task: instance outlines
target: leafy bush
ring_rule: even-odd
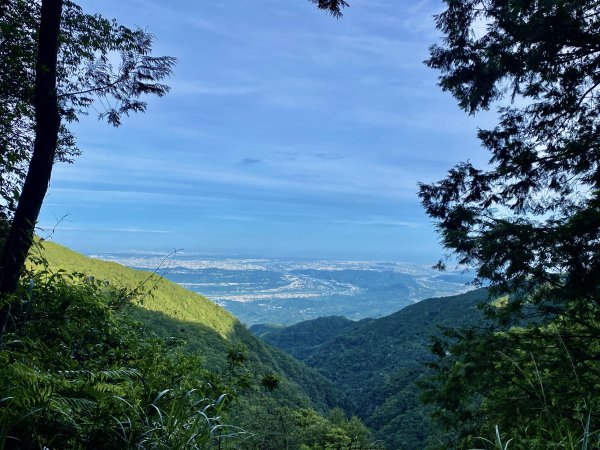
[[[8,300],[11,310],[11,321],[0,342],[0,447],[20,449],[41,448],[79,449],[150,448],[207,448],[224,428],[221,422],[221,415],[228,401],[235,393],[224,381],[224,376],[203,369],[199,358],[183,354],[130,318],[131,299],[127,292],[81,274],[53,273],[45,268],[28,273],[17,294]]]
[[[245,435],[236,442],[236,448],[244,450],[258,449],[263,450],[383,450],[383,446],[373,440],[371,433],[357,417],[347,418],[342,409],[336,408],[324,416],[311,409],[282,407],[272,398],[265,396],[259,402],[254,399],[251,403],[244,399],[234,408],[233,413],[245,431]]]
[[[592,345],[587,341],[590,329],[584,329],[564,317],[545,324],[532,324],[500,330],[481,329],[447,330],[450,344],[446,343],[437,362],[432,365],[435,375],[423,384],[425,400],[435,406],[434,413],[437,420],[448,432],[443,447],[471,448],[485,443],[479,436],[494,436],[496,425],[506,436],[506,442],[511,438],[510,448],[523,449],[576,448],[600,448],[600,434],[592,432],[599,428],[600,399],[598,395],[600,366],[596,360],[581,357],[581,355],[598,354],[598,342]]]

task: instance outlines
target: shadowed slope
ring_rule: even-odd
[[[389,316],[357,322],[328,318],[300,323],[280,330],[272,329],[264,335],[264,340],[302,358],[308,365],[317,369],[350,397],[353,401],[352,412],[359,416],[390,449],[423,449],[435,436],[427,411],[419,402],[419,391],[414,383],[427,372],[424,364],[432,359],[429,349],[431,336],[440,333],[440,327],[453,327],[477,323],[483,318],[476,306],[488,299],[487,290],[481,289],[455,296],[427,299],[409,306]],[[307,333],[316,328],[322,331],[317,333],[325,340],[316,344],[313,338],[307,338]]]

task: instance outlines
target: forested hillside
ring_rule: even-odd
[[[352,411],[362,419],[390,449],[421,449],[436,439],[435,428],[427,414],[429,409],[419,403],[419,391],[415,383],[427,373],[425,363],[432,361],[430,336],[441,335],[441,327],[473,326],[482,321],[482,315],[477,305],[488,300],[488,293],[484,288],[464,294],[450,297],[428,299],[407,307],[394,314],[379,319],[354,322],[338,317],[325,318],[304,322],[282,329],[274,329],[261,335],[262,339],[298,357],[330,379],[352,399]],[[314,338],[318,336],[323,339],[319,344]]]
[[[80,272],[134,292],[138,306],[133,309],[132,316],[172,343],[181,345],[186,352],[200,356],[208,369],[222,371],[227,369],[229,351],[243,349],[246,369],[259,377],[275,375],[280,383],[266,398],[259,392],[246,394],[239,400],[232,421],[266,430],[279,426],[265,410],[292,415],[297,408],[315,408],[320,411],[339,406],[363,419],[387,448],[419,449],[435,436],[426,409],[418,403],[419,392],[414,382],[425,374],[423,363],[430,360],[430,335],[439,334],[439,328],[474,324],[481,316],[475,305],[487,299],[486,291],[480,290],[453,297],[425,300],[381,319],[367,319],[357,322],[336,316],[321,318],[284,328],[270,326],[254,327],[265,341],[305,361],[312,369],[257,339],[233,316],[205,298],[182,288],[154,274],[133,270],[114,263],[88,258],[51,242],[43,242],[39,251],[54,271]]]
[[[228,312],[203,297],[166,280],[158,275],[134,270],[114,263],[89,258],[54,243],[46,241],[41,245],[41,256],[46,258],[52,270],[62,270],[67,273],[79,272],[127,289],[135,293],[139,307],[133,311],[133,317],[147,325],[160,336],[181,343],[186,351],[202,357],[208,369],[223,369],[227,363],[226,355],[229,348],[238,346],[247,349],[248,367],[255,374],[277,374],[281,379],[281,386],[274,394],[290,406],[315,407],[322,411],[335,406],[345,406],[344,395],[330,382],[313,370],[306,367],[284,353],[266,345],[252,336],[244,326]]]
[[[136,448],[230,448],[251,449],[258,448],[319,449],[328,446],[345,445],[374,448],[369,432],[357,418],[350,418],[337,407],[348,409],[348,400],[334,385],[313,369],[256,338],[231,315],[209,301],[155,275],[88,258],[50,242],[35,244],[29,259],[24,283],[17,294],[27,299],[12,309],[10,325],[5,334],[10,339],[0,345],[2,403],[10,408],[0,408],[0,448],[30,449],[40,445],[57,445],[61,448],[127,448],[135,442]],[[110,433],[110,437],[97,442],[100,432]]]
[[[358,328],[373,320],[374,319],[366,319],[358,321],[354,321],[341,316],[328,316],[302,322],[286,327],[260,324],[254,325],[249,328],[252,333],[260,337],[269,344],[282,349],[289,354],[301,360],[306,358],[318,351],[318,348],[337,336]]]

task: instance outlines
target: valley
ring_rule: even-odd
[[[227,368],[225,355],[233,348],[244,348],[247,370],[255,376],[276,375],[279,386],[268,396],[254,388],[244,393],[233,408],[229,418],[259,436],[267,436],[270,430],[261,422],[255,424],[253,415],[268,421],[273,420],[272,408],[288,408],[286,414],[303,409],[324,413],[340,407],[348,417],[356,416],[368,427],[376,442],[386,449],[418,450],[432,443],[436,436],[436,428],[428,416],[429,408],[420,404],[417,384],[428,372],[424,364],[431,361],[430,336],[440,334],[440,328],[477,324],[482,318],[476,306],[487,299],[487,291],[480,289],[449,297],[424,299],[415,302],[416,295],[430,290],[461,290],[464,285],[439,279],[439,273],[418,267],[362,262],[311,262],[238,259],[230,260],[188,258],[174,261],[162,270],[166,276],[179,280],[179,285],[149,272],[154,264],[160,263],[159,256],[121,256],[119,261],[138,266],[139,270],[126,267],[111,261],[85,257],[57,244],[43,242],[41,255],[46,258],[52,271],[79,272],[137,291],[138,304],[132,315],[155,333],[187,353],[201,357],[207,367],[221,371]],[[366,294],[375,297],[377,292],[403,294],[409,305],[390,315],[354,320],[338,315],[320,317],[292,324],[256,323],[247,328],[222,307],[183,287],[191,285],[197,289],[211,288],[214,296],[243,295],[260,287],[274,299],[296,306],[303,296],[325,304],[337,289],[347,289],[352,295],[337,294],[339,298],[360,298]],[[256,317],[278,318],[259,312],[263,301],[255,300],[231,302],[257,308]],[[465,274],[447,274],[453,282],[455,277],[464,280]],[[294,277],[304,279],[302,283],[292,284],[289,280]],[[366,301],[360,311],[366,316],[369,312]],[[342,310],[349,311],[350,303],[341,304]]]
[[[335,0],[224,2],[4,0],[0,3],[0,450],[505,450],[600,449],[600,1],[423,0],[416,2]]]
[[[324,317],[284,327],[251,326],[250,330],[266,342],[301,360],[318,371],[346,394],[350,400],[348,412],[357,415],[374,432],[374,436],[390,449],[417,450],[436,443],[436,428],[428,415],[430,408],[421,404],[419,400],[420,394],[417,384],[430,373],[426,365],[435,359],[430,350],[432,336],[441,336],[441,328],[479,325],[483,320],[481,312],[476,306],[489,300],[486,289],[477,289],[461,295],[439,298],[429,298],[382,318],[353,321],[338,316]]]

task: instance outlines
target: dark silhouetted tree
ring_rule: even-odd
[[[453,168],[442,182],[420,185],[420,197],[429,216],[434,219],[445,247],[458,257],[460,264],[476,268],[479,281],[490,284],[494,295],[511,294],[501,307],[488,305],[487,312],[507,334],[466,332],[453,335],[461,344],[452,352],[459,364],[446,364],[438,387],[447,394],[437,397],[451,415],[466,407],[465,396],[486,398],[491,409],[504,399],[506,409],[512,407],[515,421],[529,406],[532,415],[538,392],[525,383],[517,388],[519,363],[524,374],[536,357],[549,386],[560,401],[560,413],[575,421],[575,409],[585,402],[585,390],[593,389],[593,380],[599,377],[598,356],[600,325],[600,2],[589,0],[446,0],[447,9],[437,17],[437,26],[444,34],[443,44],[431,46],[428,66],[441,70],[440,86],[453,94],[461,108],[471,115],[497,105],[500,120],[494,129],[478,131],[479,140],[491,155],[488,167],[478,168],[466,161]],[[524,325],[528,321],[527,332],[511,330],[510,324]],[[473,411],[467,408],[463,419],[473,418]],[[499,395],[501,383],[512,388]],[[510,422],[507,410],[502,410],[505,422]],[[501,352],[513,361],[502,361]]]
[[[151,57],[152,36],[143,30],[132,30],[96,15],[86,15],[75,3],[56,0],[44,0],[40,3],[12,0],[2,3],[1,23],[4,39],[2,52],[4,77],[0,87],[4,96],[0,110],[0,122],[8,133],[2,139],[3,174],[2,193],[4,202],[2,216],[10,221],[10,230],[5,238],[0,264],[0,295],[14,292],[27,254],[32,242],[34,227],[50,180],[53,164],[58,157],[76,153],[75,141],[64,124],[73,121],[99,98],[110,98],[109,107],[101,109],[99,116],[115,126],[119,125],[123,115],[146,110],[146,103],[139,98],[145,94],[165,95],[169,88],[159,82],[171,73],[174,62],[173,57]],[[115,54],[121,57],[119,66],[114,68],[109,59]],[[35,88],[29,90],[32,80]]]

